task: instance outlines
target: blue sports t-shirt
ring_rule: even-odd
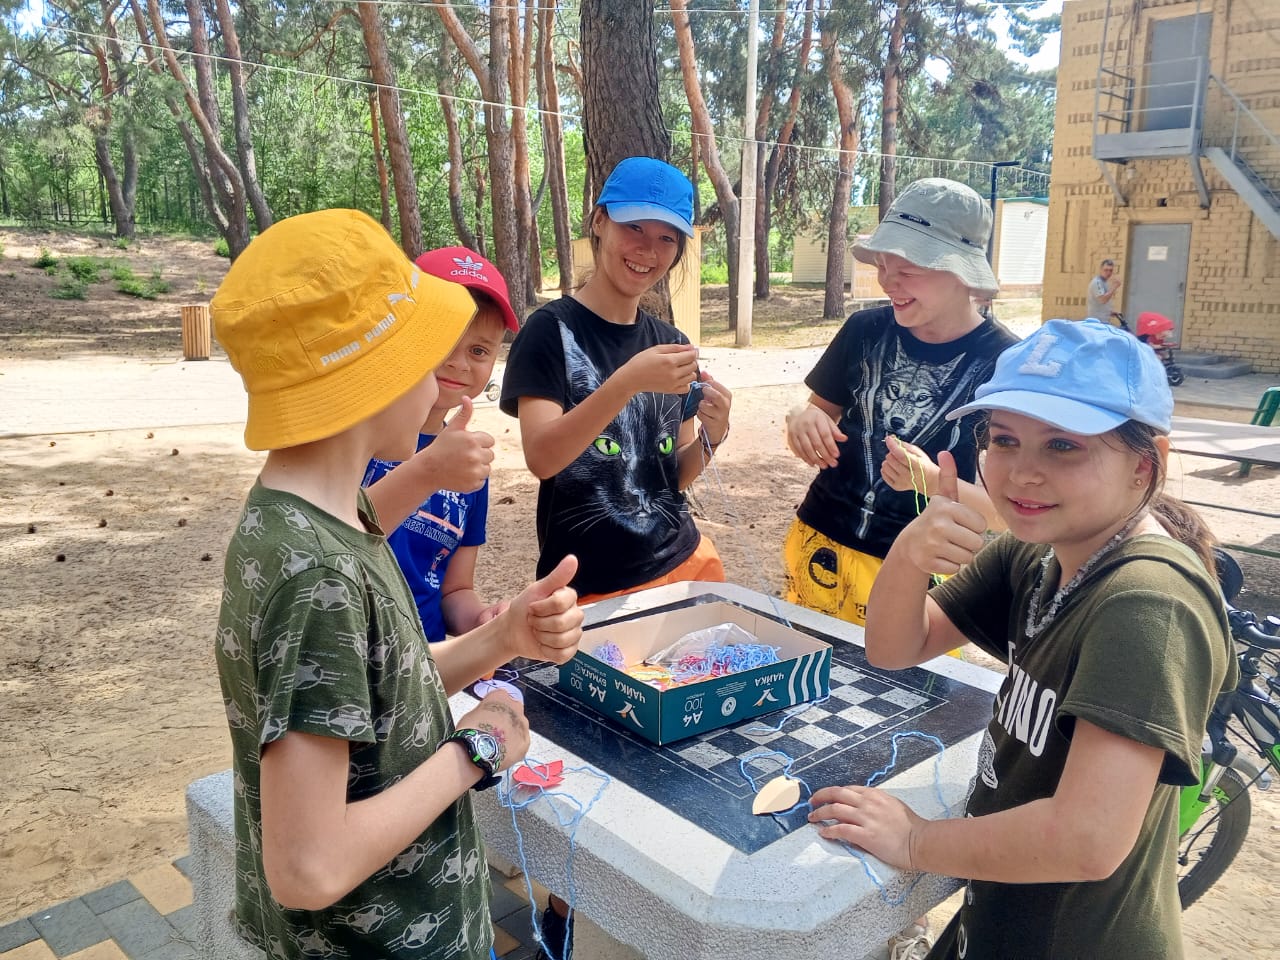
[[[442,490],[434,493],[388,537],[388,542],[414,597],[426,637],[431,643],[444,640],[447,632],[441,605],[441,590],[450,559],[459,547],[478,546],[485,542],[488,501],[488,480],[474,494]],[[368,487],[396,466],[399,462],[372,459],[366,470],[361,486]],[[419,434],[417,449],[422,450],[435,439],[435,435]]]

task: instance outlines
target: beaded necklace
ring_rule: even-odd
[[[1119,545],[1133,530],[1145,514],[1145,510],[1129,520],[1119,531],[1088,558],[1078,569],[1069,581],[1057,590],[1044,613],[1043,617],[1039,617],[1040,601],[1047,569],[1055,554],[1051,546],[1042,559],[1039,572],[1032,592],[1026,618],[1025,631],[1027,640],[1034,640],[1053,622],[1066,599],[1083,581],[1092,568]]]

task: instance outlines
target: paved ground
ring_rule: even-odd
[[[246,402],[238,376],[223,358],[200,362],[135,360],[84,356],[50,361],[24,361],[0,366],[0,437],[242,422]],[[0,960],[47,960],[54,957],[81,960],[182,960],[194,957],[190,885],[179,859],[0,927]],[[704,348],[702,366],[733,389],[799,383],[818,357],[820,349],[738,351],[728,348]],[[1247,422],[1264,390],[1280,383],[1280,376],[1253,375],[1226,380],[1191,379],[1174,391],[1179,414]],[[528,905],[522,879],[509,880],[494,873],[496,953],[511,960],[526,960],[534,955]]]

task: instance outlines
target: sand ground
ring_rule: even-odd
[[[223,548],[261,457],[244,450],[239,423],[169,426],[159,417],[155,426],[45,433],[0,439],[0,731],[0,924],[181,854],[186,848],[183,790],[191,780],[229,766],[229,744],[210,645],[219,597]],[[172,265],[176,290],[159,304],[140,304],[115,294],[69,304],[47,299],[43,276],[23,261],[59,239],[0,233],[0,378],[29,364],[67,357],[91,393],[95,368],[106,378],[126,359],[173,360],[177,352],[176,303],[206,295],[226,267],[199,244],[157,247],[128,254]],[[718,544],[731,580],[773,594],[782,580],[777,547],[811,475],[782,448],[782,412],[806,394],[793,382],[736,389],[733,437],[717,459],[718,471],[695,489],[705,530]],[[1280,851],[1280,798],[1256,793],[1250,841],[1225,878],[1184,916],[1188,956],[1198,958],[1271,956],[1274,939],[1267,923]],[[536,485],[523,466],[515,423],[482,402],[472,425],[497,437],[488,544],[481,553],[478,584],[488,598],[512,594],[532,575],[535,552],[533,521]],[[1171,488],[1190,498],[1275,512],[1280,501],[1280,474],[1258,467],[1247,480],[1235,479],[1233,466],[1188,457],[1175,460]],[[1209,518],[1225,541],[1276,550],[1280,526],[1273,520],[1209,510]],[[1261,613],[1280,609],[1275,563],[1242,555],[1252,587],[1243,600]],[[177,408],[193,398],[174,395]]]

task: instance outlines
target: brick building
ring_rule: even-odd
[[[1083,318],[1087,287],[1104,256],[1116,260],[1123,311],[1129,316],[1152,309],[1174,318],[1184,349],[1246,359],[1259,371],[1280,373],[1280,0],[1066,0],[1063,9],[1053,167],[1043,289],[1044,317]]]

